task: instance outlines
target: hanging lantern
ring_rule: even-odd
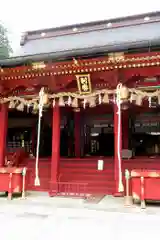
[[[63,97],[63,96],[59,98],[59,106],[63,107],[64,105],[65,107],[65,103]]]
[[[43,105],[47,105],[49,100],[48,95],[49,94],[44,93],[43,98]]]
[[[33,109],[32,112],[32,114],[38,114],[38,109],[36,110],[37,109]]]
[[[40,105],[44,105],[43,106],[48,104],[49,98],[48,99],[48,95],[46,92],[45,94],[44,87],[42,87],[39,93],[39,97]]]
[[[160,93],[157,98],[158,98],[158,105],[160,105]]]
[[[84,99],[83,104],[83,108],[85,109],[86,108],[87,100],[88,99]]]
[[[15,104],[16,105],[14,101],[10,101],[9,103],[9,107],[8,105],[9,109],[11,109],[15,108]]]
[[[137,97],[137,95],[133,93],[132,93],[130,97],[130,102],[133,103],[131,102],[136,101]]]
[[[74,98],[72,102],[72,107],[77,108],[78,106],[78,99],[76,98]]]
[[[53,99],[53,104],[52,102],[53,109],[55,107],[56,101],[57,100]]]
[[[30,103],[28,103],[27,106],[27,113],[31,112],[30,111]]]
[[[127,87],[125,86],[123,86],[119,89],[120,93],[120,99],[123,100],[127,100],[129,97],[129,91]]]
[[[102,102],[102,97],[100,93],[98,99],[100,105]]]
[[[38,102],[35,102],[33,106],[33,110],[36,111],[38,111],[39,107],[39,106]]]
[[[24,111],[24,104],[22,102],[15,108],[19,111]]]
[[[142,101],[143,99],[141,95],[137,95],[136,101],[136,105],[141,106],[142,105]]]
[[[38,102],[34,102],[32,112],[33,114],[37,114],[39,110],[39,106]]]
[[[109,97],[108,93],[105,93],[103,99],[102,98],[103,103],[109,103]]]
[[[148,97],[149,108],[153,107],[152,106],[152,97]]]
[[[96,106],[96,101],[95,97],[91,97],[88,99],[89,107],[91,107],[91,108]]]
[[[127,110],[129,107],[128,102],[125,102],[121,104],[121,109],[123,110]]]
[[[72,99],[69,95],[67,103],[69,107],[70,105],[71,107],[72,101]]]
[[[74,108],[73,111],[76,112],[80,112],[80,108]]]

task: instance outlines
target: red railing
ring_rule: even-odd
[[[58,182],[54,183],[52,182],[50,186],[50,196],[69,196],[76,197],[85,198],[90,194],[87,194],[87,183],[70,182]]]

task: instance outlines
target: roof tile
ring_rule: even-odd
[[[27,41],[19,50],[16,54],[18,56],[23,56],[40,54],[49,53],[53,53],[69,51],[73,51],[79,49],[85,49],[97,47],[120,45],[127,43],[139,42],[144,41],[151,41],[160,38],[160,22],[154,22],[152,23],[146,23],[132,26],[128,26],[116,28],[107,28],[100,30],[85,32],[78,33],[78,32],[71,34],[61,36],[57,36],[45,38],[41,38]]]

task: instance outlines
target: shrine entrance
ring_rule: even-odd
[[[84,156],[93,156],[110,157],[114,156],[114,133],[113,112],[113,107],[108,105],[101,105],[101,106],[93,108],[94,109],[85,109],[83,113],[83,121],[84,141]]]

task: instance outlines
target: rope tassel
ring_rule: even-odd
[[[118,190],[119,192],[123,192],[124,191],[124,187],[122,181],[122,174],[121,157],[121,92],[122,84],[118,84],[117,86],[116,93],[116,102],[118,110],[117,112],[118,116],[118,140],[117,147],[118,159],[119,175]]]
[[[36,156],[35,172],[35,186],[40,186],[39,171],[39,166],[38,168],[39,162],[39,155],[40,139],[41,126],[41,122],[43,107],[44,103],[43,99],[44,95],[44,88],[42,88],[39,93],[39,110],[38,125],[38,132],[37,141]]]

